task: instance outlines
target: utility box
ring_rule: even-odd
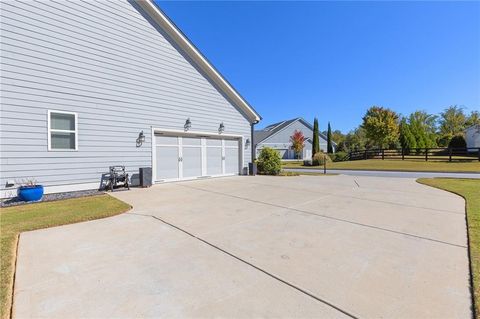
[[[257,164],[255,163],[249,163],[249,175],[254,176],[257,174]]]
[[[143,167],[139,168],[139,177],[140,187],[148,187],[152,186],[152,168],[150,167]]]

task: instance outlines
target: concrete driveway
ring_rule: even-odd
[[[158,185],[151,188],[113,193],[117,197],[132,204],[135,208],[126,214],[106,219],[25,233],[20,238],[14,301],[14,314],[16,318],[36,317],[61,318],[84,317],[203,317],[249,318],[253,317],[340,318],[471,318],[464,200],[458,196],[418,184],[412,179],[340,176],[264,177],[237,177]]]

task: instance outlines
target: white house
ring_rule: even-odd
[[[245,174],[253,152],[252,134],[254,125],[261,117],[209,62],[152,0],[119,1],[2,1],[2,22],[0,26],[2,38],[2,50],[0,137],[1,162],[0,191],[3,197],[14,194],[18,181],[31,178],[44,185],[47,193],[98,188],[103,174],[113,165],[124,165],[135,181],[140,167],[151,167],[153,182],[162,182],[218,176]]]
[[[468,148],[480,148],[480,124],[477,124],[470,127],[465,130],[465,135],[466,143]]]
[[[287,120],[272,124],[261,130],[256,130],[254,133],[254,142],[257,156],[258,156],[262,148],[267,147],[273,148],[279,152],[282,159],[296,159],[290,138],[296,130],[301,131],[306,139],[304,148],[302,154],[300,154],[300,159],[311,159],[312,155],[313,126],[302,118],[298,118]],[[319,132],[319,139],[320,149],[325,152],[327,151],[327,137],[323,134]],[[332,146],[335,152],[336,145],[332,140]]]

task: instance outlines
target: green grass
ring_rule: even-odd
[[[0,318],[5,319],[10,317],[10,313],[14,271],[16,256],[16,248],[18,239],[18,235],[22,232],[96,219],[112,216],[126,211],[130,209],[129,205],[108,195],[100,195],[95,196],[24,205],[12,207],[2,208],[0,211],[0,251],[1,255],[0,278]]]
[[[476,161],[470,162],[454,162],[428,161],[428,162],[419,160],[415,161],[411,160],[391,160],[372,159],[368,160],[361,160],[353,161],[335,162],[327,163],[327,169],[373,170],[400,171],[422,171],[445,172],[476,172],[480,173],[480,162]],[[323,166],[303,166],[303,162],[297,161],[295,162],[282,162],[282,168],[295,168],[318,169],[323,169]]]
[[[449,191],[457,194],[465,198],[466,202],[466,210],[468,226],[469,246],[470,261],[473,281],[473,290],[476,314],[475,313],[475,318],[480,318],[480,180],[468,179],[458,179],[436,178],[434,179],[419,179],[418,182],[427,185]]]
[[[298,172],[286,171],[282,170],[279,174],[278,176],[299,176],[303,175],[318,176],[326,176],[339,175],[337,174],[331,173],[323,174],[325,173],[315,172]]]
[[[296,172],[295,172],[283,171],[283,170],[276,176],[299,176],[301,175]]]

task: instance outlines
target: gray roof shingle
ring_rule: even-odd
[[[313,126],[302,118],[298,117],[299,118],[296,118],[279,122],[269,125],[261,130],[258,130],[254,131],[254,143],[257,144],[261,142],[270,136],[274,135],[275,134],[287,126],[296,121],[301,121],[308,127],[313,131]],[[327,136],[320,132],[319,131],[319,136],[325,140],[327,140]],[[336,147],[336,144],[333,140],[332,142]]]

